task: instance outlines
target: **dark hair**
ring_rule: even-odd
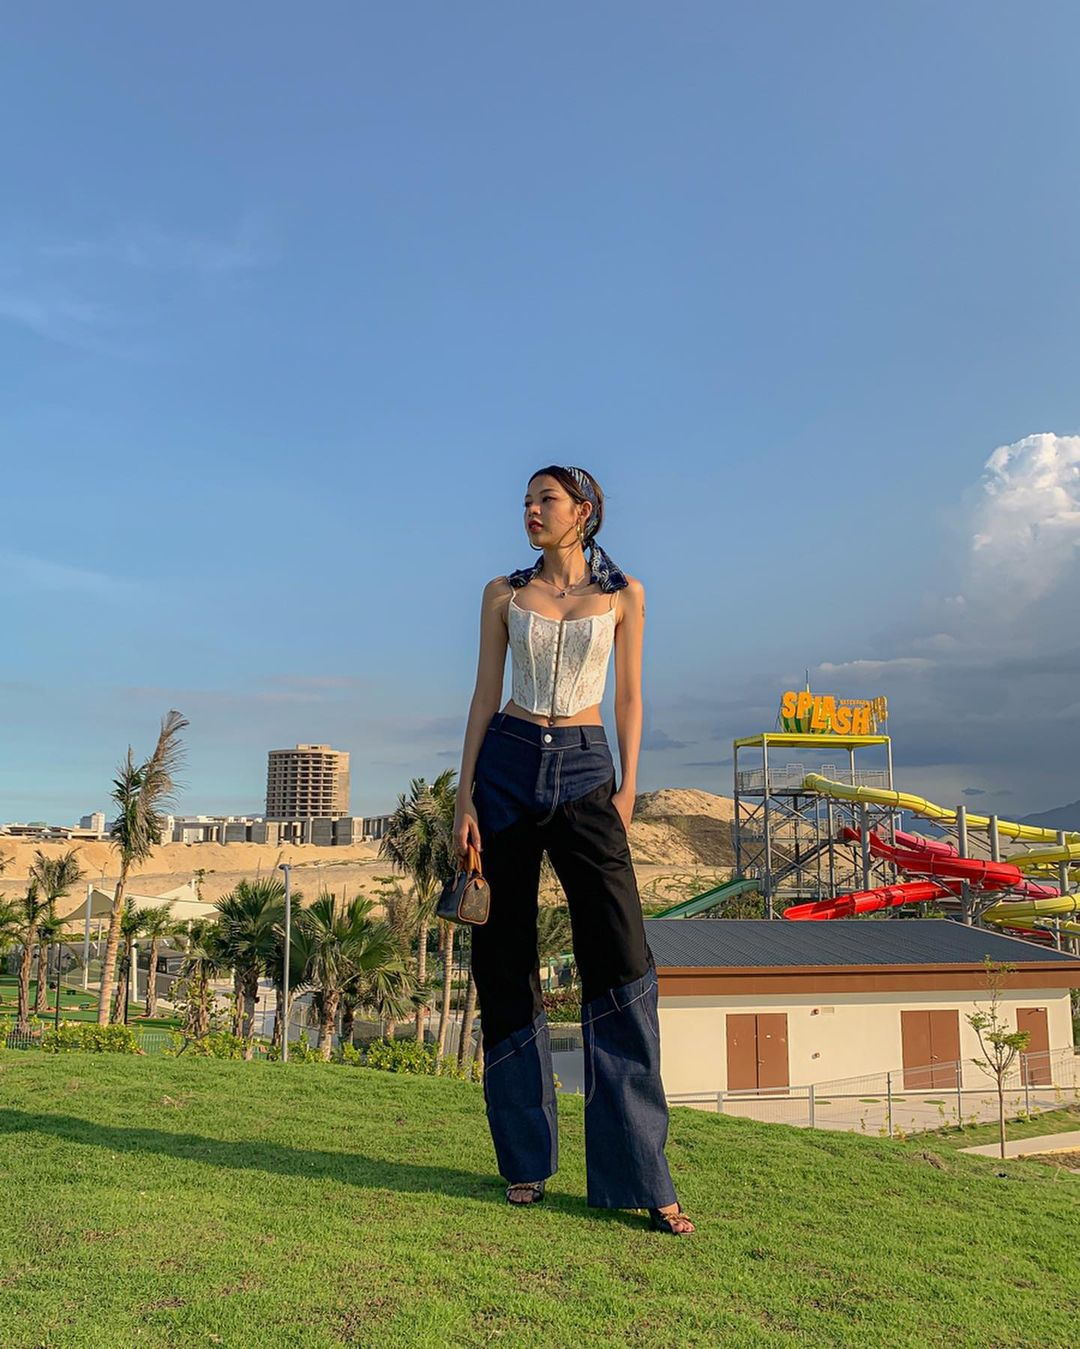
[[[539,476],[544,475],[554,477],[576,503],[585,503],[588,499],[572,475],[564,467],[557,465],[549,465],[534,472],[529,478],[530,482]],[[586,474],[596,494],[596,504],[589,518],[585,534],[586,542],[600,532],[604,515],[604,494],[594,476],[586,470],[580,470]]]

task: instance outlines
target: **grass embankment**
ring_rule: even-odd
[[[1037,1114],[1027,1118],[1010,1119],[1006,1125],[1006,1137],[1009,1142],[1025,1138],[1080,1131],[1080,1105],[1071,1105]],[[964,1148],[999,1142],[999,1128],[996,1122],[945,1128],[917,1135],[917,1141],[923,1141],[935,1147]]]
[[[1075,1342],[1080,1272],[1074,1237],[1080,1180],[1030,1161],[999,1163],[915,1144],[765,1125],[674,1108],[669,1154],[681,1199],[701,1226],[687,1239],[648,1232],[643,1215],[585,1207],[581,1097],[559,1098],[563,1162],[543,1205],[510,1209],[493,1165],[479,1086],[340,1066],[0,1051],[0,1112],[4,1213],[0,1236],[0,1343],[7,1349],[145,1345],[154,1346],[510,1345],[653,1345],[1066,1346]]]

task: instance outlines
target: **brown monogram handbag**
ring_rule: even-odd
[[[489,916],[490,892],[488,885],[481,872],[479,853],[473,844],[469,842],[464,866],[458,868],[453,878],[444,885],[436,910],[437,916],[448,921],[478,925],[486,922]]]

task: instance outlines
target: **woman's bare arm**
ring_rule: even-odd
[[[458,785],[455,833],[459,854],[464,855],[469,840],[479,851],[480,839],[472,803],[472,789],[476,762],[484,735],[492,716],[499,710],[502,700],[508,638],[505,611],[509,588],[506,577],[498,577],[488,582],[483,591],[480,622],[480,640],[476,682],[467,720]]]
[[[622,777],[618,793],[628,796],[630,811],[636,793],[637,773],[643,718],[642,675],[642,654],[645,611],[645,592],[641,582],[628,575],[628,585],[623,590],[619,606],[620,615],[615,634],[615,668],[616,676],[615,713]]]

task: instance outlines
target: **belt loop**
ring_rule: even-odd
[[[581,736],[581,749],[587,749],[590,747],[590,741],[587,726],[583,724],[580,728]]]
[[[496,713],[497,721],[496,729],[501,732],[502,730],[506,715],[505,711],[500,711]]]

